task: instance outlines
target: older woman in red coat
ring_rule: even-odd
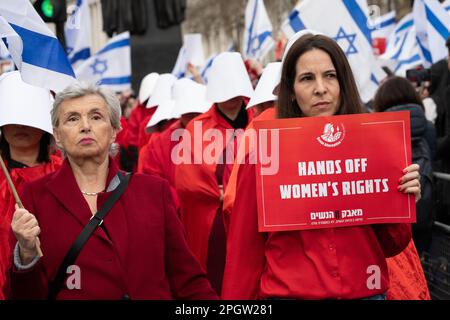
[[[16,209],[11,226],[15,237],[14,262],[10,268],[9,297],[15,299],[47,299],[49,291],[49,284],[53,281],[62,262],[73,242],[117,186],[118,167],[107,154],[120,128],[120,105],[112,93],[104,89],[77,84],[66,89],[57,95],[52,113],[55,140],[67,157],[60,170],[24,186],[22,196],[25,209]],[[68,278],[56,295],[56,299],[213,299],[217,297],[199,264],[187,247],[182,226],[176,214],[168,183],[158,178],[137,174],[131,177],[127,188],[83,247],[72,268],[68,268]],[[36,248],[39,244],[45,256],[39,258]]]

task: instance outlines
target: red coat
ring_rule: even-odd
[[[139,151],[137,169],[136,173],[143,173],[143,169],[144,163],[148,162],[147,161],[148,153],[149,144],[150,145],[152,140],[156,138],[160,133],[158,132],[153,132],[149,138],[148,143],[142,147]]]
[[[217,297],[206,278],[204,272],[188,248],[184,236],[182,226],[176,214],[167,182],[159,178],[135,173],[131,178],[128,188],[103,221],[109,236],[100,227],[96,230],[84,247],[75,264],[81,269],[81,290],[64,288],[59,294],[56,299],[120,299],[126,295],[133,299],[213,299]],[[13,264],[10,273],[10,290],[11,298],[26,299],[46,299],[48,292],[48,284],[55,276],[60,264],[72,243],[92,216],[89,208],[79,189],[69,163],[66,161],[59,171],[24,186],[22,198],[26,208],[35,215],[39,222],[41,229],[40,241],[44,255],[31,270],[19,272]],[[107,185],[119,170],[111,158]],[[104,193],[98,196],[98,207],[102,205],[110,194]]]
[[[172,158],[172,151],[179,141],[172,141],[171,137],[173,132],[178,129],[184,129],[179,119],[168,128],[159,134],[157,135],[153,135],[149,142],[142,150],[145,148],[145,155],[142,159],[142,173],[158,175],[169,182],[177,207],[179,207],[179,201],[175,186],[175,172],[176,166]]]
[[[153,111],[152,113],[147,115],[141,122],[139,128],[138,145],[138,150],[140,150],[149,142],[151,137],[153,133],[147,133],[146,130],[147,125],[153,115],[153,114],[156,110],[156,108],[152,108],[151,110]]]
[[[117,143],[124,148],[128,148],[129,141],[128,140],[128,123],[125,117],[123,115],[120,119],[120,123],[122,128],[117,135],[116,140]]]
[[[152,114],[147,116],[141,123],[141,126],[139,130],[140,134],[139,136],[139,140],[138,149],[141,150],[145,146],[151,141],[152,137],[155,133],[159,133],[164,131],[170,127],[170,126],[178,120],[174,119],[171,119],[164,122],[164,123],[157,126],[157,130],[152,132],[153,133],[146,133],[146,128],[148,123],[156,110],[156,108],[153,108],[154,112]]]
[[[181,164],[176,167],[175,179],[177,192],[180,199],[181,217],[186,230],[187,238],[190,248],[200,261],[202,266],[206,268],[208,251],[208,243],[213,224],[217,211],[221,205],[220,193],[215,172],[216,172],[217,162],[209,164],[202,161],[202,164]],[[212,143],[199,137],[194,137],[194,126],[195,122],[201,121],[203,134],[212,128],[220,130],[223,138],[222,145],[224,148],[227,144],[225,130],[234,128],[216,111],[217,106],[215,104],[210,110],[202,114],[190,121],[186,128],[191,133],[191,141],[192,153],[194,153],[195,140],[202,141],[204,152]],[[237,151],[237,139],[234,137],[235,148],[234,149],[235,155]],[[225,188],[228,181],[224,174],[223,184]],[[252,111],[247,113],[250,122]],[[225,170],[226,173],[232,170]]]
[[[237,158],[235,162],[232,167],[228,166],[225,168],[227,176],[229,177],[226,189],[224,190],[223,207],[224,222],[225,226],[225,230],[228,230],[230,219],[230,215],[232,211],[236,195],[236,185],[237,175],[241,161],[240,159],[248,156],[249,148],[251,141],[250,137],[246,135],[249,129],[254,130],[254,120],[269,120],[276,119],[276,109],[273,107],[267,109],[260,114],[256,117],[254,117],[252,122],[250,122],[246,129],[246,132],[243,137],[240,144],[240,150],[238,151]],[[229,173],[226,171],[230,171]]]
[[[142,124],[146,118],[152,115],[156,110],[156,108],[152,108],[148,109],[144,104],[138,104],[132,111],[128,120],[128,125],[127,132],[128,144],[135,147],[139,147],[139,143],[140,131]]]
[[[10,247],[9,240],[10,226],[14,212],[15,200],[7,183],[6,177],[0,169],[0,300],[4,298],[3,291],[2,289],[5,283],[7,269],[9,265],[12,250]],[[62,165],[62,158],[55,156],[51,156],[49,163],[29,168],[21,168],[13,169],[10,174],[12,180],[18,192],[20,193],[25,183],[35,180],[57,170]]]

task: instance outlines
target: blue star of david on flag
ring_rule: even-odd
[[[4,43],[7,49],[8,47],[9,49],[9,45],[6,37],[5,37],[3,38],[2,39],[2,40]]]
[[[92,68],[93,75],[98,74],[101,76],[106,72],[108,68],[107,65],[107,61],[105,60],[95,59],[94,63],[89,66]]]
[[[344,50],[344,47],[341,45],[347,57],[351,55],[352,54],[357,54],[358,52],[357,48],[356,48],[354,43],[356,39],[356,33],[352,34],[347,34],[341,26],[340,28],[337,35],[337,36],[333,38],[338,44],[340,40],[344,40],[348,42],[348,45],[347,50]]]

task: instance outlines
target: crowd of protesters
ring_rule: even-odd
[[[1,120],[0,153],[23,202],[23,208],[19,207],[4,174],[0,176],[0,298],[15,299],[369,299],[431,299],[420,259],[429,248],[433,221],[450,222],[450,182],[433,179],[433,171],[450,172],[450,58],[431,66],[431,80],[420,87],[404,78],[387,76],[370,103],[363,104],[352,72],[344,53],[331,38],[305,30],[290,38],[279,61],[263,66],[255,60],[244,61],[238,52],[223,52],[215,58],[206,85],[194,66],[189,66],[189,78],[177,79],[171,74],[149,73],[142,81],[137,96],[130,91],[113,94],[104,89],[82,84],[70,86],[53,98],[47,91],[23,83],[18,72],[5,73],[0,79],[0,107],[14,110]],[[224,161],[229,157],[236,159],[241,135],[229,132],[241,132],[253,126],[253,120],[358,114],[368,112],[410,112],[413,161],[399,177],[399,191],[416,197],[417,224],[385,224],[270,233],[258,232],[255,165]],[[61,269],[71,252],[82,272],[80,288],[61,282]],[[380,265],[380,286],[374,290],[367,287],[367,265]],[[124,186],[124,192],[89,233],[86,228]],[[198,159],[195,148],[205,150],[211,147],[211,140],[218,149],[212,160]],[[81,234],[88,238],[76,247],[74,242]],[[315,104],[318,100],[328,102],[319,108]],[[203,139],[197,136],[200,127]]]

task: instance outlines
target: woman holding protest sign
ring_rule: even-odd
[[[223,299],[269,299],[274,298],[291,299],[384,299],[389,285],[389,278],[385,257],[396,255],[404,249],[411,239],[411,229],[409,224],[387,224],[266,233],[258,232],[257,202],[255,193],[256,185],[255,166],[250,164],[242,164],[239,169],[237,181],[236,199],[232,210],[228,237],[226,266],[222,294]],[[278,118],[315,117],[362,113],[361,103],[352,71],[344,54],[336,42],[325,36],[303,32],[295,35],[289,42],[284,56],[280,83],[278,87]],[[420,198],[420,189],[418,165],[411,165],[404,169],[403,176],[399,174],[399,191]]]
[[[52,130],[50,112],[52,102],[50,92],[44,89],[32,86],[23,82],[18,71],[3,74],[0,78],[0,126],[1,130],[0,141],[0,155],[5,163],[7,170],[16,189],[20,192],[24,183],[35,180],[58,169],[62,162],[61,158],[51,154]],[[12,251],[9,242],[10,225],[14,211],[15,199],[7,181],[5,174],[0,169],[0,299],[4,299],[3,288],[6,278],[6,274]]]

